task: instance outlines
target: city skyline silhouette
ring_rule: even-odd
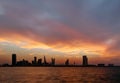
[[[29,61],[24,59],[20,60],[17,60],[17,55],[16,54],[12,54],[11,61],[12,64],[10,64],[6,63],[1,65],[3,67],[32,67],[30,66],[35,67],[115,67],[113,66],[118,67],[118,66],[113,65],[115,64],[107,64],[107,65],[103,63],[95,64],[89,64],[89,60],[87,56],[85,55],[82,56],[82,63],[80,64],[76,64],[75,65],[75,60],[73,64],[71,64],[69,59],[65,59],[67,60],[63,63],[65,64],[56,64],[56,59],[55,58],[51,58],[51,62],[48,62],[45,56],[44,55],[43,59],[41,58],[37,58],[36,55],[30,63]]]

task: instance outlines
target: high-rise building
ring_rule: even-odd
[[[36,65],[37,63],[37,57],[34,57],[34,60],[32,61],[32,65]]]
[[[47,63],[45,55],[44,58],[44,65],[48,64]]]
[[[88,60],[87,56],[83,56],[83,66],[88,66]]]
[[[51,65],[55,65],[55,58],[51,58]]]
[[[65,65],[69,65],[69,60],[68,58],[65,62]]]
[[[38,59],[38,65],[42,65],[42,59],[40,59],[42,58]]]
[[[37,57],[34,57],[34,62],[36,65],[37,61]]]
[[[12,54],[12,66],[15,66],[16,64],[16,54]]]

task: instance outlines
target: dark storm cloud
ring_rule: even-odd
[[[54,44],[59,42],[62,43],[66,43],[70,44],[74,41],[87,42],[95,44],[95,43],[99,44],[109,42],[110,38],[118,42],[114,45],[119,44],[119,43],[119,38],[115,37],[119,35],[120,30],[119,26],[119,19],[120,13],[119,9],[120,5],[120,1],[118,0],[34,0],[36,1],[30,0],[4,0],[0,1],[0,29],[1,35],[6,36],[10,34],[12,35],[17,34],[27,37],[36,41],[45,43],[46,44]],[[107,46],[111,48],[115,46]],[[119,47],[115,48],[113,49],[119,49]]]

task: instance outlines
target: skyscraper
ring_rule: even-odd
[[[12,54],[12,66],[15,66],[16,64],[16,54]]]
[[[32,65],[37,65],[37,57],[34,57],[34,60],[32,61]]]
[[[51,65],[55,65],[55,58],[51,58]]]
[[[38,59],[38,65],[42,65],[42,59],[40,59],[42,58]]]
[[[44,58],[44,65],[48,64],[47,63],[45,55]]]
[[[87,56],[83,56],[83,66],[88,66],[88,60]]]
[[[34,64],[38,63],[37,62],[37,57],[34,57]]]
[[[68,58],[65,62],[65,65],[69,65],[69,60]]]

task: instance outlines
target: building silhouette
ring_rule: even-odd
[[[98,64],[98,67],[105,67],[105,64],[101,63],[103,64]]]
[[[81,65],[85,66],[88,66],[88,60],[87,56],[83,56],[83,64]]]
[[[48,64],[47,63],[45,55],[44,58],[44,65]]]
[[[16,60],[16,54],[12,54],[12,66],[15,66],[17,61]]]
[[[37,57],[34,57],[34,64],[38,63],[37,62]]]
[[[69,64],[69,60],[68,58],[65,62],[65,65],[68,66]]]
[[[22,61],[18,61],[16,65],[19,66],[27,66],[31,65],[28,61],[23,59]]]
[[[109,67],[113,67],[115,65],[113,64],[108,64]]]
[[[55,65],[55,58],[51,58],[51,65]]]
[[[32,62],[33,65],[36,65],[37,63],[37,57],[34,57],[34,60]]]
[[[38,63],[36,64],[41,65],[42,65],[42,59],[40,59],[42,58],[38,59]]]

